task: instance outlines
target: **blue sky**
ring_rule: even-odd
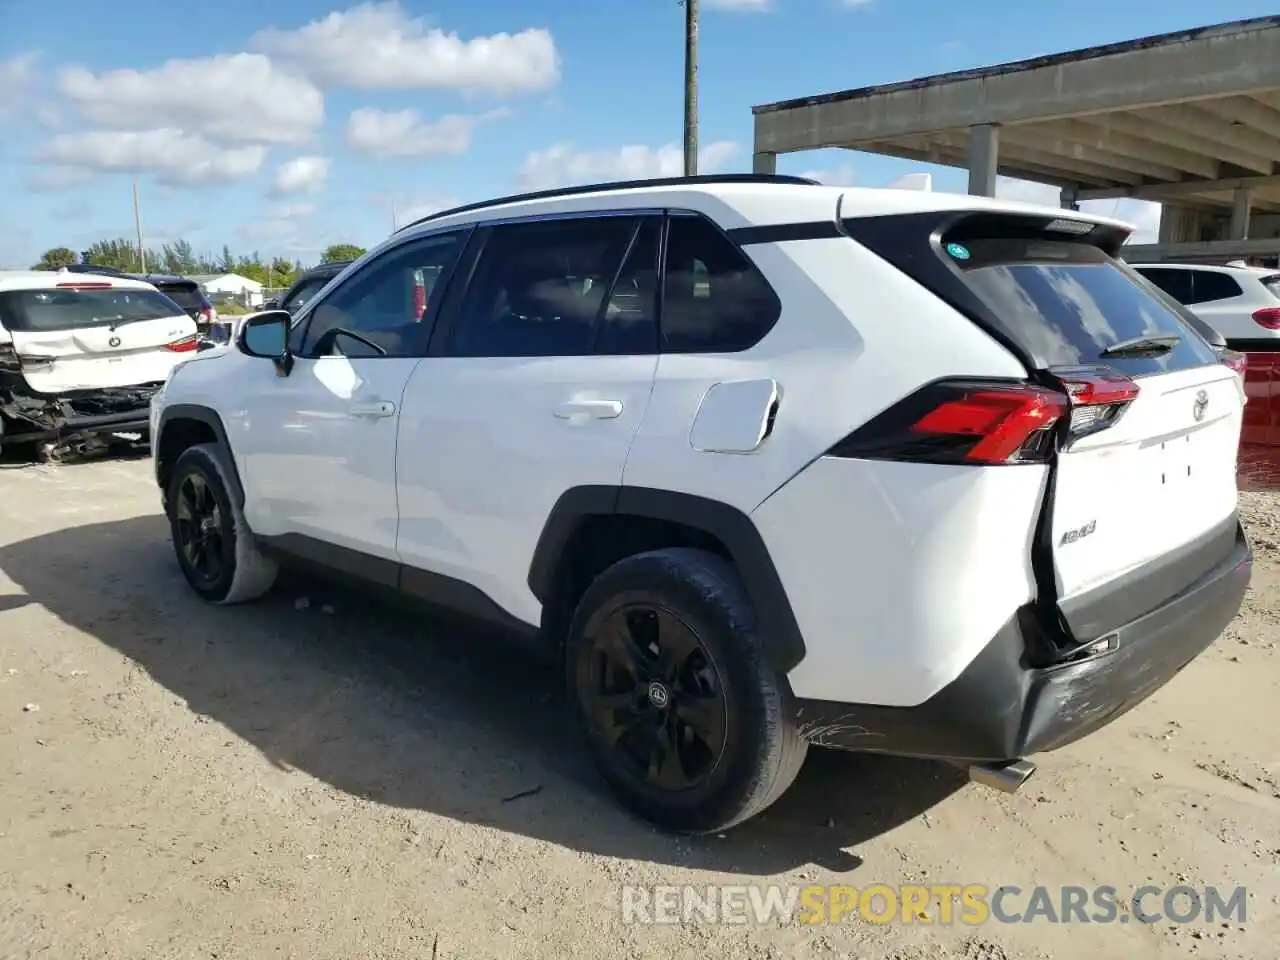
[[[212,5],[64,0],[51,18],[48,3],[8,0],[0,5],[0,266],[27,266],[51,245],[82,248],[97,239],[133,234],[131,180],[138,177],[147,245],[185,236],[199,250],[257,251],[311,260],[331,242],[375,243],[399,220],[444,205],[555,183],[680,171],[683,9],[673,0],[415,1],[357,5],[309,0],[224,0]],[[753,104],[961,69],[1228,20],[1274,14],[1274,0],[1162,0],[1157,4],[1123,4],[1108,0],[973,0],[702,0],[700,106],[704,169],[749,170]],[[881,187],[923,166],[849,151],[823,151],[780,158],[780,172],[816,172],[829,181]],[[933,167],[935,189],[963,190],[961,172]],[[1150,229],[1152,211],[1132,203],[1118,212]],[[1011,195],[1037,196],[1037,188],[1005,184]]]

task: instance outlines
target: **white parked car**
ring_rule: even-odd
[[[196,323],[183,308],[145,282],[123,277],[60,271],[0,271],[0,442],[66,444],[121,434],[144,435],[149,425],[149,399],[177,364],[197,350]]]
[[[1238,610],[1250,578],[1251,553],[1237,516],[1235,469],[1243,384],[1177,311],[1114,257],[1131,228],[1114,220],[969,196],[825,187],[792,178],[743,175],[604,185],[502,199],[443,212],[399,230],[293,316],[278,310],[248,318],[233,349],[202,354],[176,371],[153,405],[153,457],[179,565],[193,590],[216,604],[251,600],[271,588],[279,562],[305,562],[381,585],[508,631],[561,661],[574,710],[604,777],[629,809],[676,831],[718,831],[760,812],[789,786],[810,744],[955,760],[983,781],[1012,790],[1030,773],[1023,756],[1057,748],[1101,727],[1149,695],[1210,644]]]
[[[1232,349],[1247,350],[1257,346],[1280,346],[1280,270],[1259,267],[1186,264],[1134,264],[1133,268],[1220,333]]]

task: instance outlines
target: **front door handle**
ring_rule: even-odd
[[[369,418],[386,418],[394,415],[396,408],[395,404],[389,401],[369,401],[365,402],[353,402],[349,407],[351,416]]]
[[[575,417],[589,417],[599,419],[613,419],[619,417],[623,411],[623,402],[616,400],[581,400],[579,401],[568,401],[558,404],[553,412],[556,417],[562,419],[569,419]]]

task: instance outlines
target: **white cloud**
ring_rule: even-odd
[[[275,249],[291,247],[300,242],[307,220],[317,211],[314,203],[277,203],[270,206],[251,221],[243,225],[238,232],[241,240],[251,243],[268,243]]]
[[[252,47],[293,63],[317,82],[329,87],[350,87],[367,90],[444,89],[501,95],[548,89],[560,79],[560,58],[550,31],[535,28],[463,39],[456,33],[429,26],[427,20],[410,17],[397,2],[367,3],[325,16],[293,31],[272,28],[259,32],[249,41]]]
[[[260,169],[266,150],[260,146],[249,146],[227,149],[218,148],[203,137],[174,128],[163,128],[139,132],[91,131],[58,135],[41,145],[35,153],[35,160],[67,170],[89,173],[119,173],[150,174],[159,182],[174,186],[193,186],[232,182],[248,176]]]
[[[27,53],[15,56],[6,60],[0,60],[0,116],[16,110],[26,102],[29,89],[34,79],[34,68],[39,56],[37,53]]]
[[[812,170],[803,172],[799,175],[829,186],[851,186],[854,182],[854,170],[852,165],[843,164],[832,170]]]
[[[742,12],[764,12],[772,9],[772,0],[705,0],[706,9]]]
[[[519,183],[523,188],[533,190],[584,183],[680,176],[683,171],[683,147],[674,143],[655,149],[647,146],[631,145],[611,150],[576,151],[572,143],[563,143],[528,154],[518,174]],[[738,151],[737,145],[727,141],[716,141],[699,150],[699,173],[712,173],[722,171],[727,163]]]
[[[1112,217],[1135,225],[1135,230],[1128,242],[1141,244],[1157,242],[1162,207],[1159,203],[1127,198],[1114,200],[1085,201],[1080,204],[1081,210],[1093,214]],[[1060,206],[1060,187],[1010,178],[1000,177],[997,181],[997,197],[1054,207]]]
[[[253,143],[293,143],[305,140],[324,122],[323,95],[308,80],[281,70],[264,55],[243,53],[185,60],[173,59],[151,70],[117,69],[96,75],[82,68],[67,68],[59,74],[59,89],[77,105],[85,120],[100,128],[136,130],[170,127],[234,142]]]
[[[274,193],[278,196],[284,196],[300,193],[316,193],[323,187],[328,173],[329,160],[322,156],[300,156],[279,165],[276,170],[273,187]]]
[[[346,128],[346,140],[353,149],[369,155],[386,158],[427,157],[460,154],[470,149],[475,129],[481,124],[510,116],[510,110],[500,109],[477,115],[448,114],[433,121],[426,121],[413,109],[389,112],[370,107],[355,109],[349,116]]]

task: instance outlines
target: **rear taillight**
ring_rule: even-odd
[[[1252,318],[1256,324],[1266,329],[1272,330],[1276,330],[1280,329],[1280,307],[1266,307],[1257,310],[1252,314]]]
[[[1097,369],[1077,373],[1061,374],[1057,377],[1070,399],[1071,409],[1069,428],[1070,439],[1076,439],[1113,425],[1139,393],[1139,386],[1129,378],[1106,369]]]
[[[974,381],[946,381],[928,385],[865,424],[830,451],[832,457],[886,459],[931,463],[998,465],[1046,461],[1053,451],[1052,428],[1072,409],[1067,395],[1038,386]]]
[[[1243,353],[1223,348],[1218,351],[1219,361],[1229,367],[1241,377],[1245,376],[1247,368],[1247,357]]]
[[[27,354],[18,354],[12,344],[0,344],[0,370],[12,372],[40,370],[51,366],[56,362],[57,358],[51,355]]]
[[[165,349],[174,352],[192,352],[197,350],[198,344],[198,338],[195,334],[172,342],[165,345]]]

